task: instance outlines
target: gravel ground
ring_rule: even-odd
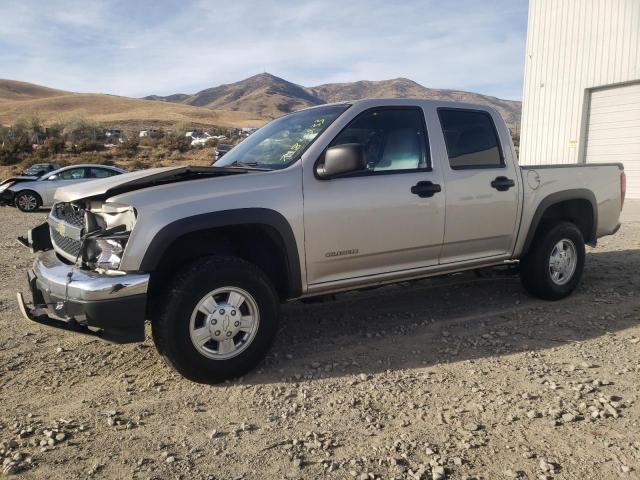
[[[0,209],[0,408],[0,460],[4,473],[26,478],[121,478],[248,479],[280,478],[537,479],[595,479],[640,478],[640,406],[639,400],[640,368],[640,203],[628,204],[624,225],[616,236],[603,239],[597,249],[589,249],[583,283],[572,297],[553,304],[526,297],[516,277],[495,276],[486,278],[465,274],[341,296],[334,302],[309,305],[296,303],[284,306],[282,328],[269,357],[258,370],[237,382],[212,387],[191,383],[172,373],[160,360],[149,337],[140,345],[112,346],[90,338],[45,329],[21,319],[14,300],[15,290],[24,287],[25,272],[33,259],[13,238],[45,218],[44,212],[27,216],[7,207]]]

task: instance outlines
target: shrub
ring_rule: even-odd
[[[26,136],[31,144],[37,144],[46,138],[44,125],[40,117],[37,113],[32,113],[21,117],[17,120],[12,128],[16,132],[21,132]]]
[[[0,165],[14,165],[21,162],[26,155],[32,152],[32,144],[30,140],[29,135],[22,127],[17,128],[13,127],[11,128],[3,128],[0,132]]]
[[[211,138],[207,140],[205,144],[205,147],[210,148],[214,148],[218,146],[219,140],[218,138]]]
[[[163,149],[157,149],[152,152],[152,158],[157,161],[161,161],[166,158],[167,154],[167,151]]]
[[[132,157],[135,156],[138,150],[139,142],[139,137],[133,137],[126,138],[123,142],[118,144],[116,148],[119,153],[128,157]]]
[[[103,129],[96,123],[79,116],[75,116],[65,122],[63,129],[64,134],[68,140],[74,143],[78,143],[85,140],[96,142],[100,139],[103,133]]]
[[[37,158],[41,160],[46,159],[55,155],[63,153],[65,151],[66,145],[62,138],[48,138],[35,150],[34,154]]]
[[[175,124],[172,130],[171,134],[177,137],[185,137],[186,133],[194,129],[190,126],[187,122],[181,121]]]
[[[146,169],[147,167],[147,165],[143,162],[141,160],[137,159],[132,162],[130,166],[130,170],[139,170]]]
[[[80,159],[81,163],[101,164],[105,164],[104,157],[98,153],[94,151],[86,151],[81,153],[80,154]]]
[[[100,151],[104,149],[104,145],[96,142],[95,140],[85,139],[81,139],[75,146],[76,152],[95,152]]]
[[[157,139],[152,137],[146,136],[148,137],[143,137],[139,138],[139,145],[141,146],[154,148],[157,147],[158,143],[159,143]]]
[[[40,149],[48,151],[50,155],[56,154],[63,153],[66,147],[65,141],[61,138],[54,137],[46,139]]]
[[[57,123],[50,124],[46,129],[46,133],[48,138],[61,138],[63,137],[64,125],[60,123],[56,122]]]
[[[177,151],[183,153],[187,151],[191,148],[191,138],[184,136],[179,136],[173,133],[164,137],[162,141],[162,146],[171,151]]]

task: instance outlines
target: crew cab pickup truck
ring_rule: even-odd
[[[18,301],[25,317],[41,324],[89,334],[115,342],[143,341],[145,320],[150,320],[154,343],[168,364],[190,380],[216,382],[245,374],[264,357],[277,330],[279,303],[484,267],[518,265],[522,284],[531,295],[550,300],[562,299],[576,288],[584,268],[586,243],[595,247],[598,238],[617,232],[625,193],[625,176],[621,164],[519,166],[509,132],[498,112],[485,106],[424,100],[376,99],[317,106],[278,118],[250,136],[210,167],[171,167],[140,171],[58,189],[48,221],[20,240],[38,254],[28,276],[32,300],[28,304],[19,292]]]

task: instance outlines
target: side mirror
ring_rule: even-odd
[[[366,163],[364,149],[361,144],[353,143],[334,146],[327,149],[324,155],[324,161],[319,163],[316,169],[317,176],[322,179],[328,179],[345,174],[360,171],[366,169]]]
[[[48,177],[47,180],[51,181],[52,180],[56,180],[58,177],[58,175],[52,175]]]

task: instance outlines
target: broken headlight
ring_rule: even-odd
[[[83,262],[91,269],[115,270],[119,270],[121,259],[129,236],[128,232],[120,234],[116,234],[102,237],[102,236],[89,237],[84,240]]]
[[[85,217],[86,228],[88,232],[83,239],[82,260],[84,266],[96,270],[118,270],[130,233],[135,225],[136,215],[134,208],[130,206],[116,203],[94,201],[87,205]]]

